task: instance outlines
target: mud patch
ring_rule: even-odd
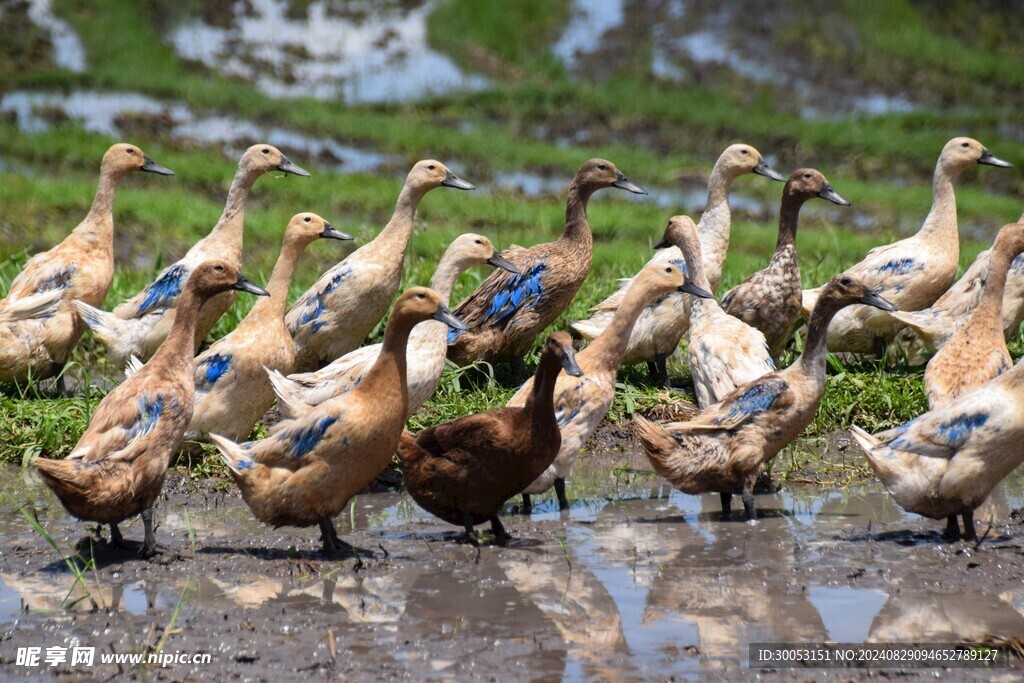
[[[61,547],[72,546],[87,529],[69,518],[44,487],[11,467],[0,474],[0,620],[5,636],[4,674],[37,676],[6,656],[20,646],[93,645],[104,651],[142,652],[166,634],[165,650],[212,654],[212,664],[171,667],[169,676],[286,678],[310,674],[404,677],[491,677],[522,669],[533,676],[573,679],[714,675],[725,680],[746,680],[746,644],[761,641],[955,641],[1024,634],[1024,553],[1018,540],[1023,530],[1009,509],[1024,504],[1020,475],[1002,484],[992,508],[979,516],[979,533],[993,523],[982,546],[939,543],[939,524],[904,514],[875,484],[831,491],[805,486],[757,497],[760,515],[756,524],[721,519],[718,497],[680,495],[649,472],[643,455],[628,452],[581,457],[569,480],[572,509],[560,513],[549,499],[539,499],[532,518],[507,514],[506,526],[515,538],[507,548],[474,548],[459,541],[459,531],[423,514],[404,494],[363,494],[335,521],[343,538],[364,550],[361,561],[322,559],[313,530],[269,529],[253,521],[234,489],[225,494],[174,476],[158,509],[158,538],[169,547],[162,562],[147,563],[126,552],[94,546],[99,569],[76,589],[62,559],[30,529],[16,507],[28,503]],[[115,667],[86,669],[64,665],[59,671],[102,678],[116,673]],[[871,678],[870,671],[820,672],[825,679]],[[135,521],[123,529],[130,542],[142,536]],[[70,610],[60,604],[70,590],[73,599],[89,595]]]

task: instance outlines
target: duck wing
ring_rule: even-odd
[[[708,408],[694,419],[682,424],[691,430],[736,430],[768,412],[785,410],[795,402],[797,396],[791,387],[777,372],[760,378],[736,389],[716,404]]]
[[[129,319],[138,318],[150,313],[168,310],[176,307],[178,299],[188,278],[192,271],[192,267],[183,260],[175,263],[162,270],[156,279],[133,297],[117,306],[115,310],[116,315],[123,319]]]
[[[887,432],[893,437],[884,445],[893,450],[937,458],[950,459],[973,440],[991,431],[996,431],[1010,427],[1016,422],[1014,397],[994,380],[965,394],[943,408],[927,412],[903,426]]]
[[[514,408],[499,408],[470,415],[424,430],[417,435],[416,441],[426,452],[435,457],[456,461],[476,461],[482,456],[490,453],[514,451],[516,445],[522,436],[514,430],[510,418],[519,411]]]
[[[925,254],[912,243],[908,244],[906,239],[889,245],[885,245],[872,249],[864,260],[846,270],[844,274],[855,277],[868,286],[875,289],[885,297],[888,293],[901,291],[906,284],[918,277],[918,273],[925,269]]]
[[[195,359],[194,364],[193,378],[196,390],[196,403],[210,392],[219,381],[224,380],[230,382],[235,369],[233,365],[234,355],[231,350],[231,345],[223,343],[228,339],[225,338],[214,344]]]
[[[27,261],[23,269],[12,282],[7,298],[13,299],[56,290],[62,291],[68,288],[78,271],[77,262],[46,252],[34,256]]]
[[[547,244],[527,249],[513,245],[502,254],[519,269],[520,273],[515,274],[503,269],[494,269],[479,287],[455,308],[454,315],[471,329],[485,327],[507,327],[512,320],[524,318],[516,314],[524,311],[524,317],[531,307],[535,306],[544,293],[543,276],[548,267],[546,259]]]

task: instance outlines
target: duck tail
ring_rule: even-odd
[[[909,328],[930,348],[934,348],[936,340],[946,339],[954,333],[954,327],[943,315],[933,316],[929,310],[924,311],[901,311],[887,312],[890,317]]]
[[[302,413],[302,409],[305,404],[305,392],[302,384],[285,376],[277,370],[264,367],[277,399],[279,412],[284,420],[293,419]]]
[[[878,438],[872,435],[865,430],[856,425],[852,425],[850,430],[852,435],[857,443],[866,453],[870,453],[874,449],[883,444]]]
[[[255,464],[253,460],[242,446],[227,438],[216,434],[209,434],[210,439],[218,449],[224,462],[236,477],[243,477],[253,470]]]
[[[633,419],[634,431],[641,443],[653,467],[658,474],[672,482],[680,478],[683,468],[683,460],[681,456],[679,444],[663,426],[638,415]]]
[[[144,366],[144,362],[133,353],[129,358],[124,367],[125,379],[127,379],[131,377],[141,370]]]
[[[80,300],[72,300],[73,305],[81,318],[101,343],[120,357],[127,358],[131,352],[131,340],[134,336],[127,322],[111,313],[94,307]]]
[[[606,312],[598,312],[589,319],[571,322],[570,325],[571,329],[584,339],[588,340],[592,340],[599,336],[607,326],[611,316]]]
[[[0,323],[12,322],[48,316],[54,313],[62,298],[64,291],[59,289],[54,289],[20,298],[6,301],[0,314]]]
[[[62,499],[66,496],[80,494],[84,488],[88,488],[85,481],[81,481],[82,477],[79,473],[87,470],[90,468],[74,468],[69,460],[59,460],[37,457],[32,461],[46,485]]]

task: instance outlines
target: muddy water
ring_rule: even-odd
[[[161,563],[148,563],[101,546],[94,550],[100,569],[78,586],[60,557],[31,530],[16,508],[27,503],[62,547],[72,546],[85,532],[85,525],[71,521],[43,486],[11,468],[0,479],[0,626],[5,634],[4,653],[16,646],[84,644],[125,652],[157,640],[180,601],[182,606],[168,650],[212,652],[213,664],[191,670],[197,675],[294,676],[311,672],[414,677],[483,677],[529,671],[534,676],[563,679],[685,677],[711,673],[730,679],[744,679],[747,643],[765,641],[943,641],[1024,635],[1024,556],[1018,539],[1024,531],[1008,512],[1024,504],[1021,477],[1007,483],[979,518],[995,524],[982,548],[938,542],[939,524],[905,515],[874,485],[843,491],[799,488],[759,497],[760,519],[754,524],[720,519],[718,496],[685,496],[660,484],[637,454],[610,454],[582,459],[570,483],[573,509],[560,513],[546,500],[530,519],[509,513],[505,524],[515,538],[508,548],[485,547],[478,551],[460,541],[458,531],[423,514],[403,493],[363,495],[335,521],[344,538],[365,550],[364,562],[322,560],[312,530],[269,529],[254,522],[232,489],[225,494],[175,478],[158,510],[158,536],[169,548]],[[124,528],[128,540],[141,538],[141,528],[136,522]],[[24,674],[4,657],[5,674]],[[172,673],[179,679],[191,669],[180,664]]]

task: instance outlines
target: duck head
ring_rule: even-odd
[[[977,164],[989,165],[999,167],[1011,167],[1011,164],[996,157],[983,145],[976,140],[968,137],[956,137],[946,143],[940,155],[938,163],[939,167],[954,175],[965,169]]]
[[[713,293],[693,283],[679,266],[673,263],[665,261],[651,261],[638,273],[638,279],[648,288],[652,298],[658,297],[676,291],[688,293],[703,298],[713,298]]]
[[[568,375],[574,377],[580,377],[584,374],[577,362],[571,336],[565,332],[554,332],[547,338],[541,352],[540,366],[557,362]]]
[[[239,168],[257,175],[275,171],[306,177],[310,176],[309,172],[292,162],[277,148],[269,144],[264,143],[250,146],[242,156],[239,163]]]
[[[195,268],[185,284],[186,289],[192,289],[196,294],[205,299],[230,290],[244,291],[259,296],[269,296],[268,292],[244,276],[230,264],[224,261],[213,260],[204,262]]]
[[[581,187],[588,188],[591,192],[598,189],[613,187],[637,194],[648,194],[642,189],[633,183],[610,161],[598,158],[587,160],[579,169],[574,179],[574,184]]]
[[[848,275],[840,274],[830,279],[822,289],[816,307],[826,303],[836,310],[845,306],[853,304],[862,304],[888,311],[894,311],[898,310],[894,304],[880,296],[877,292],[856,278]]]
[[[392,314],[392,318],[398,317],[408,321],[414,325],[427,320],[433,319],[441,322],[456,330],[463,331],[467,329],[465,325],[449,311],[440,295],[432,289],[424,287],[412,287],[404,292],[395,303]]]
[[[468,233],[459,236],[451,244],[445,252],[446,256],[450,255],[455,259],[458,269],[462,271],[474,266],[486,264],[517,274],[521,272],[515,265],[499,253],[488,238],[477,234]]]
[[[407,176],[406,185],[422,193],[438,187],[445,187],[462,190],[474,190],[475,186],[459,177],[438,160],[426,159],[416,163]]]
[[[131,172],[138,171],[154,173],[161,175],[174,175],[173,171],[155,162],[145,154],[138,146],[128,143],[118,143],[111,146],[104,155],[101,165],[101,172],[119,176],[123,176]]]
[[[1019,222],[1005,225],[1000,229],[994,242],[993,248],[1008,253],[1011,259],[1024,252],[1024,223]]]
[[[769,166],[758,150],[749,145],[740,143],[729,146],[720,156],[716,166],[722,165],[735,177],[748,173],[758,174],[780,182],[786,180],[783,176]]]
[[[803,168],[793,172],[787,181],[784,190],[784,195],[804,201],[816,197],[821,198],[841,206],[850,206],[850,202],[839,195],[827,180],[824,175],[815,169]]]
[[[304,245],[308,244],[320,238],[340,240],[352,240],[353,236],[339,230],[315,213],[305,212],[294,215],[286,228],[285,241],[296,241]]]

